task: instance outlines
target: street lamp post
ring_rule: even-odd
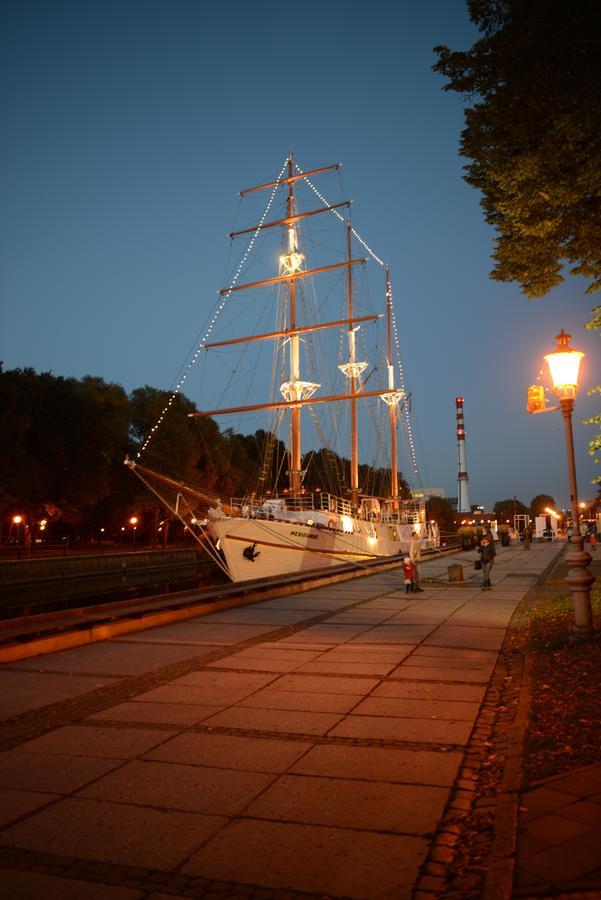
[[[19,560],[21,557],[21,542],[20,527],[24,520],[20,514],[18,514],[13,516],[12,521],[15,526],[16,524],[16,534],[17,556]]]
[[[132,527],[132,532],[133,546],[135,550],[136,538],[136,531],[138,520],[138,516],[132,516],[129,521]]]
[[[591,562],[591,556],[583,549],[584,539],[579,526],[579,509],[572,425],[572,416],[576,394],[578,389],[578,373],[580,362],[584,354],[569,347],[570,336],[562,330],[556,338],[556,349],[544,357],[548,364],[555,393],[559,400],[561,413],[564,420],[567,457],[570,487],[570,504],[574,533],[565,558],[570,568],[565,580],[572,590],[574,611],[574,623],[572,635],[574,640],[585,639],[593,634],[590,588],[595,579],[586,567]]]

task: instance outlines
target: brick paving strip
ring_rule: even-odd
[[[189,658],[11,718],[3,728],[0,763],[3,793],[17,805],[0,832],[2,879],[58,878],[85,883],[87,897],[92,884],[119,886],[123,900],[152,896],[353,897],[468,896],[476,886],[470,874],[463,884],[453,865],[473,814],[486,821],[490,846],[497,799],[482,789],[487,778],[498,781],[506,767],[503,753],[512,742],[522,659],[511,650],[516,617],[499,651],[511,612],[527,590],[557,549],[544,547],[527,558],[514,550],[499,554],[498,590],[481,596],[478,585],[454,588],[429,587],[423,595],[406,597],[391,573],[258,605],[243,616],[235,610],[137,635],[134,639],[106,643],[141,647],[194,644]],[[264,623],[279,610],[305,610],[306,616],[284,627],[272,624],[253,636],[221,647],[209,644],[222,622],[252,621],[254,610],[265,610]],[[34,768],[55,763],[55,790],[33,775],[21,776],[20,763]],[[92,848],[90,836],[112,827],[126,847]],[[495,847],[491,856],[499,882],[507,878],[506,853]],[[66,655],[65,672],[75,658],[86,673],[84,648]],[[440,576],[447,563],[432,564],[425,571]],[[27,661],[29,669],[43,667],[51,657]],[[134,833],[150,845],[127,847]],[[497,834],[509,819],[497,810]],[[511,583],[512,570],[521,568],[523,577]],[[42,896],[38,881],[28,896]],[[172,847],[163,829],[177,834]],[[207,641],[191,638],[200,627]],[[266,872],[267,861],[281,872]]]

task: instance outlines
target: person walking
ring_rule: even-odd
[[[496,553],[493,538],[491,532],[486,532],[482,539],[478,551],[481,557],[483,577],[483,583],[482,590],[490,590],[492,586],[490,579],[490,573]]]
[[[420,574],[421,546],[421,539],[419,533],[413,530],[409,550],[409,557],[414,567],[414,590],[418,592],[422,592]]]

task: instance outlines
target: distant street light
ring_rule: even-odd
[[[136,540],[136,529],[138,521],[138,516],[133,516],[128,520],[132,527],[132,531],[133,545],[135,548]]]
[[[13,516],[12,521],[15,526],[16,524],[16,541],[18,547],[21,543],[20,531],[20,527],[23,522],[23,516],[18,514]]]
[[[560,409],[564,420],[570,488],[570,503],[573,527],[573,535],[565,558],[570,568],[565,580],[572,590],[574,611],[574,623],[572,637],[576,640],[586,638],[593,634],[590,589],[595,578],[586,568],[592,557],[583,549],[584,539],[579,526],[579,509],[576,474],[572,425],[572,414],[578,386],[579,365],[584,354],[569,347],[570,336],[562,330],[556,337],[556,349],[544,357],[548,364],[555,393],[559,399]],[[529,388],[528,412],[547,412],[558,407],[546,407],[544,403],[532,409],[530,401],[532,388]]]

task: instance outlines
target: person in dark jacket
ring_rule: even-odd
[[[487,590],[491,589],[490,573],[496,553],[494,544],[494,540],[491,533],[487,532],[482,539],[478,551],[481,557],[483,577],[483,585],[482,590]]]

